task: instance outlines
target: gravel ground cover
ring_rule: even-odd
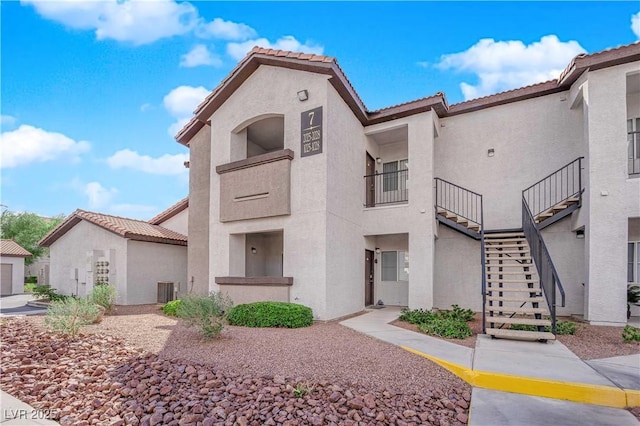
[[[119,308],[116,315],[105,317],[102,323],[84,327],[85,336],[73,343],[43,330],[43,318],[9,319],[2,326],[0,382],[4,390],[37,408],[55,409],[62,425],[79,424],[218,424],[222,425],[303,424],[353,425],[414,424],[455,425],[466,424],[471,390],[467,384],[437,365],[403,350],[360,334],[335,323],[316,324],[311,327],[295,330],[228,327],[220,340],[202,341],[196,330],[183,327],[180,321],[162,315],[156,306]]]

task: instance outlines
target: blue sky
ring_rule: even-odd
[[[172,138],[207,92],[214,88],[253,45],[325,54],[336,58],[366,105],[373,110],[444,91],[450,104],[554,78],[577,53],[597,51],[635,42],[640,38],[640,8],[637,2],[462,2],[372,2],[178,2],[171,0],[68,2],[1,1],[1,36],[1,182],[0,203],[11,211],[32,211],[42,215],[68,214],[79,208],[146,220],[188,194],[188,174],[182,163],[188,159],[188,150]]]

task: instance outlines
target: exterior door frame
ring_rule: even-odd
[[[374,251],[365,249],[365,269],[364,273],[365,297],[364,303],[366,307],[374,304]]]
[[[365,192],[366,190],[365,199],[365,207],[375,207],[375,190],[376,192],[375,183],[375,160],[367,151],[366,153],[365,176],[369,176],[365,178]]]

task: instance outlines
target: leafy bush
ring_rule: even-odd
[[[115,286],[106,284],[96,284],[88,297],[89,301],[104,308],[106,314],[111,313],[115,304],[117,293]]]
[[[45,320],[45,324],[54,331],[63,333],[69,335],[73,338],[78,334],[80,327],[100,320],[101,316],[101,307],[92,303],[88,299],[66,298],[64,300],[52,301],[47,310],[47,314]]]
[[[572,321],[567,321],[561,320],[556,322],[556,335],[574,335],[579,328],[578,324]],[[538,327],[534,325],[513,324],[509,327],[513,330],[532,331],[538,331]],[[551,326],[545,326],[543,331],[549,332],[553,331]]]
[[[623,330],[622,333],[622,337],[625,343],[630,343],[628,342],[636,341],[640,342],[640,328],[635,327],[627,325]]]
[[[56,289],[54,289],[47,285],[34,285],[32,292],[37,299],[47,299],[51,301],[60,301],[64,300],[68,297],[57,293]]]
[[[452,305],[452,310],[439,311],[439,316],[445,318],[449,318],[455,320],[460,320],[466,322],[472,321],[475,317],[475,313],[470,309],[464,309],[460,307],[456,304]]]
[[[33,293],[34,288],[38,285],[37,284],[29,283],[25,283],[24,286],[24,292],[27,293]]]
[[[439,316],[435,316],[432,320],[426,323],[418,324],[418,330],[426,334],[434,335],[446,338],[464,339],[472,335],[472,332],[467,322],[455,318]]]
[[[255,303],[239,305],[232,308],[228,316],[229,324],[234,325],[250,327],[269,327],[298,328],[312,325],[313,321],[313,316],[311,308],[299,304],[280,302],[257,302]]]
[[[200,296],[190,295],[182,299],[176,310],[177,316],[185,320],[187,327],[197,326],[203,334],[206,338],[218,338],[224,327],[225,319],[228,309],[232,306],[232,302],[228,296],[218,292],[213,292],[208,296],[204,297]]]
[[[25,284],[37,284],[38,277],[33,275],[28,277],[27,277],[25,281]]]
[[[165,315],[170,316],[177,316],[177,310],[181,303],[180,299],[176,300],[174,300],[169,302],[164,305],[163,304],[162,310]]]
[[[410,310],[406,308],[401,311],[401,315],[399,316],[399,320],[411,323],[412,324],[417,324],[430,322],[435,316],[436,314],[429,310],[418,309]]]

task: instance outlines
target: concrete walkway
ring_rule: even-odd
[[[469,422],[471,426],[527,425],[593,425],[638,426],[638,421],[633,415],[621,407],[640,405],[640,354],[626,357],[620,357],[584,362],[559,341],[546,343],[493,339],[483,335],[478,337],[475,349],[469,348],[387,324],[398,317],[401,309],[392,307],[370,311],[365,314],[340,322],[345,326],[400,347],[436,362],[469,383],[473,387]]]
[[[46,308],[29,306],[26,304],[34,300],[33,295],[25,293],[26,294],[19,294],[0,297],[0,316],[36,315],[46,314]]]

